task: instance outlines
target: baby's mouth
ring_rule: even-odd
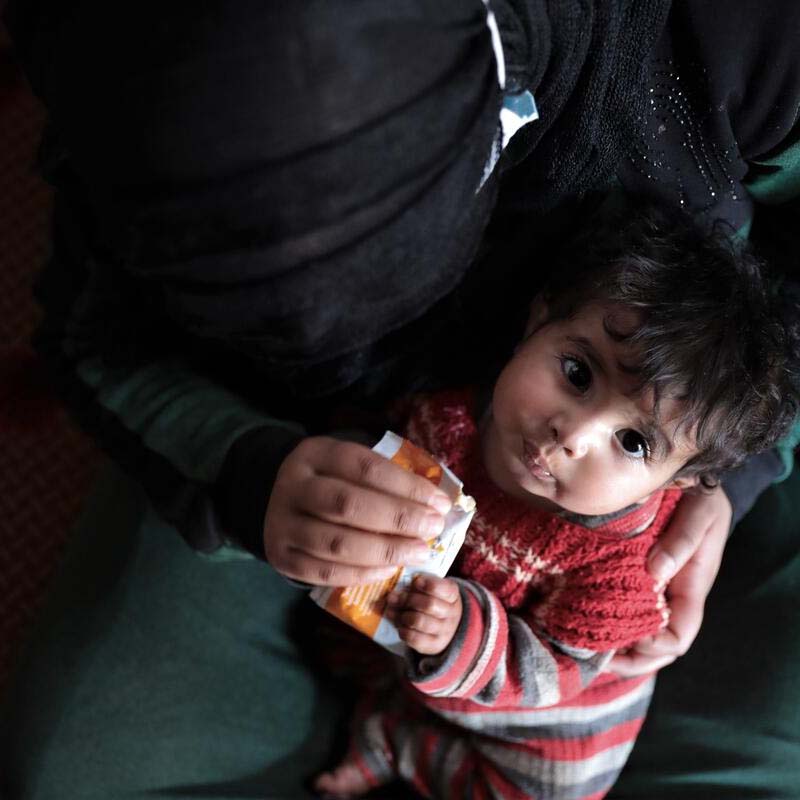
[[[539,448],[523,439],[523,462],[528,471],[536,478],[543,481],[555,482],[555,477],[551,472],[547,461],[542,454]]]

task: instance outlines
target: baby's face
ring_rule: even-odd
[[[678,403],[665,398],[660,403],[658,424],[654,418],[652,393],[635,394],[636,377],[624,368],[636,362],[629,347],[612,339],[604,329],[603,320],[612,313],[615,329],[635,326],[635,316],[599,305],[588,305],[571,319],[545,323],[526,339],[500,375],[482,429],[483,457],[492,480],[504,491],[540,507],[565,509],[580,514],[601,514],[616,511],[641,500],[668,483],[697,450],[694,442],[677,433],[681,410]]]

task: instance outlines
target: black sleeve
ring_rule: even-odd
[[[196,549],[210,553],[229,543],[242,545],[259,558],[264,558],[262,535],[263,518],[275,473],[284,457],[307,434],[301,425],[278,420],[218,381],[203,374],[179,352],[165,329],[156,327],[139,302],[138,289],[120,273],[110,273],[82,247],[81,227],[73,219],[81,210],[75,202],[65,202],[57,190],[53,226],[53,253],[38,282],[36,293],[45,315],[33,342],[57,393],[78,422],[116,462],[142,484],[158,512]]]
[[[743,465],[737,469],[727,473],[722,481],[722,488],[730,501],[733,509],[731,528],[735,526],[747,513],[752,507],[761,493],[780,477],[784,469],[784,464],[778,452],[773,449],[752,457]]]

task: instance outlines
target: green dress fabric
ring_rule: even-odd
[[[788,202],[800,196],[800,139],[771,157],[759,159],[752,164],[754,174],[746,183],[749,192],[756,201],[769,205],[776,205]],[[800,135],[800,131],[795,130],[794,134],[795,140]]]
[[[301,592],[262,563],[253,560],[213,561],[194,552],[154,513],[138,487],[113,468],[101,479],[73,538],[63,570],[20,668],[0,722],[0,795],[8,800],[115,800],[119,798],[310,798],[306,782],[344,742],[346,702],[321,675],[313,673],[290,632]],[[795,800],[800,779],[800,616],[795,609],[800,580],[800,469],[787,480],[770,488],[732,535],[718,581],[710,597],[703,630],[689,653],[660,674],[651,714],[612,798],[707,800]]]
[[[290,633],[294,609],[305,593],[256,560],[213,561],[197,554],[153,512],[139,487],[112,468],[100,481],[73,538],[60,577],[22,663],[1,720],[0,796],[9,800],[113,800],[117,798],[302,798],[312,796],[303,789],[304,780],[328,758],[346,725],[339,716],[339,700],[308,670]]]

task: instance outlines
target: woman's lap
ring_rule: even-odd
[[[194,554],[171,528],[158,520],[135,485],[113,471],[102,478],[76,531],[62,572],[22,664],[1,722],[3,798],[108,800],[136,796],[225,797],[303,797],[302,780],[328,757],[340,707],[302,664],[287,628],[300,593],[264,564],[249,560],[214,562]]]
[[[172,796],[214,798],[255,797],[303,798],[302,781],[327,761],[341,728],[341,705],[304,664],[287,628],[299,593],[264,564],[253,561],[213,562],[193,554],[172,529],[156,518],[135,486],[113,471],[100,482],[74,538],[65,566],[21,669],[10,705],[2,720],[2,775],[9,800]],[[711,596],[703,631],[689,654],[661,674],[652,712],[613,798],[794,798],[800,775],[800,686],[794,677],[800,664],[800,616],[795,611],[800,575],[800,514],[793,499],[800,496],[800,472],[768,492],[732,537],[720,577]]]

